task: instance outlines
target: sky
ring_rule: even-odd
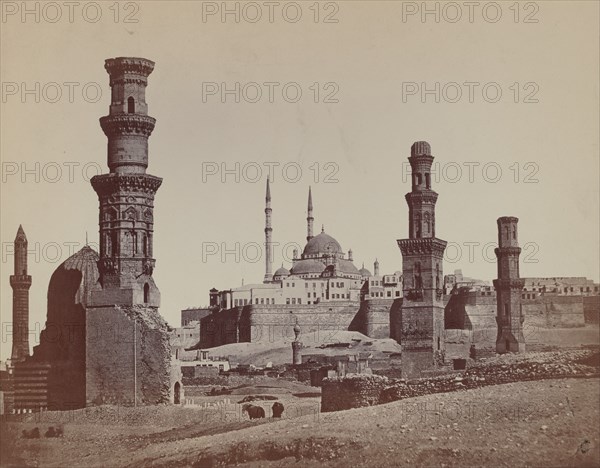
[[[521,276],[584,276],[599,281],[598,3],[589,1],[483,2],[477,7],[462,3],[372,1],[324,2],[204,2],[196,1],[81,2],[72,7],[60,2],[2,2],[0,41],[0,77],[2,84],[0,151],[2,169],[0,232],[2,245],[0,316],[2,323],[1,360],[10,356],[12,242],[21,223],[29,241],[31,347],[45,322],[47,286],[52,272],[87,241],[94,247],[98,241],[98,201],[88,179],[106,171],[106,139],[97,120],[108,113],[110,92],[104,59],[121,56],[141,56],[157,63],[146,88],[149,114],[158,120],[149,142],[149,173],[165,179],[155,198],[154,278],[162,294],[161,312],[171,325],[180,325],[180,309],[208,304],[208,290],[261,282],[264,274],[264,191],[270,168],[273,216],[274,270],[283,262],[289,269],[293,249],[305,246],[307,190],[312,186],[316,232],[323,226],[347,250],[352,248],[355,265],[372,269],[376,257],[384,274],[402,270],[402,259],[396,240],[408,237],[408,211],[404,196],[410,189],[408,159],[413,141],[428,140],[435,158],[433,187],[438,193],[436,235],[449,242],[444,263],[445,275],[461,268],[464,275],[491,281],[495,276],[496,218],[509,215],[520,218]]]

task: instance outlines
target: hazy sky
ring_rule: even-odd
[[[10,355],[10,337],[5,334],[11,315],[12,241],[21,222],[30,242],[30,327],[44,327],[48,278],[74,247],[82,248],[88,231],[90,243],[97,243],[98,200],[87,179],[106,167],[106,139],[97,120],[108,113],[110,95],[104,59],[119,56],[141,56],[157,62],[147,90],[148,113],[158,120],[150,140],[149,173],[164,178],[155,202],[155,280],[162,293],[161,312],[171,325],[180,325],[180,309],[208,304],[208,290],[262,281],[265,261],[255,247],[264,241],[264,192],[269,163],[273,169],[273,241],[304,246],[307,190],[312,184],[316,231],[322,225],[347,250],[352,247],[356,266],[380,259],[382,274],[401,270],[402,258],[395,240],[408,236],[406,193],[411,189],[405,166],[413,141],[428,140],[439,167],[433,183],[438,194],[436,235],[450,242],[443,273],[459,268],[468,276],[491,280],[496,272],[492,243],[496,241],[496,218],[507,215],[520,217],[521,276],[584,276],[599,279],[598,2],[582,1],[481,4],[470,12],[467,4],[426,3],[434,13],[421,17],[422,2],[353,1],[331,2],[277,2],[269,19],[269,4],[229,2],[227,8],[240,14],[221,17],[221,2],[144,2],[82,2],[72,10],[59,1],[60,10],[43,2],[24,2],[32,12],[22,16],[22,2],[2,2],[1,59],[2,102],[1,277],[2,360]],[[274,270],[282,263],[282,247],[276,248]],[[222,180],[222,167],[232,171]]]

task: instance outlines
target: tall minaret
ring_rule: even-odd
[[[108,166],[111,173],[94,176],[90,182],[98,195],[100,206],[99,232],[100,238],[100,282],[103,292],[97,292],[92,297],[91,307],[114,305],[142,305],[159,308],[160,294],[152,278],[155,261],[153,257],[154,196],[162,182],[161,178],[147,174],[148,158],[148,139],[155,127],[155,119],[149,116],[145,96],[148,76],[154,70],[154,62],[143,58],[121,57],[105,60],[105,68],[109,75],[112,95],[109,115],[100,119],[101,126],[108,139]]]
[[[524,320],[521,302],[521,296],[525,281],[519,277],[519,258],[521,250],[518,243],[517,227],[518,217],[502,217],[497,220],[498,232],[498,248],[494,249],[497,257],[497,279],[493,280],[496,291],[497,303],[497,314],[496,319],[498,328],[497,332],[496,349],[497,353],[516,352],[525,352],[525,341],[522,327]]]
[[[307,218],[307,242],[314,237],[313,234],[313,224],[314,220],[313,213],[313,208],[311,188],[309,185],[308,203]]]
[[[374,276],[379,276],[379,272],[380,272],[378,259],[376,259],[374,263]]]
[[[29,289],[32,283],[32,278],[27,273],[27,252],[28,242],[24,230],[20,224],[14,243],[14,275],[10,275],[10,284],[13,290],[13,316],[12,347],[11,360],[13,364],[19,361],[23,361],[29,354],[29,343],[28,339],[29,329]]]
[[[273,281],[272,268],[272,234],[271,215],[272,217],[271,198],[269,178],[267,178],[266,190],[265,207],[265,270],[264,283],[269,283]]]
[[[405,196],[409,210],[409,238],[397,241],[403,257],[403,285],[402,324],[400,331],[399,341],[403,349],[403,371],[405,355],[408,364],[405,369],[412,369],[411,376],[419,376],[421,370],[427,365],[431,366],[443,360],[445,346],[443,337],[444,327],[444,307],[442,286],[443,276],[443,256],[447,242],[435,237],[435,205],[439,195],[431,189],[431,168],[434,158],[431,154],[431,148],[427,142],[419,141],[412,145],[409,160],[412,171],[412,190]],[[429,359],[423,359],[425,350],[429,353]],[[414,359],[409,355],[414,351]]]

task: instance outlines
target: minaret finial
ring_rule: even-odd
[[[268,176],[267,178],[266,187],[266,201],[271,201],[270,185],[270,181]]]
[[[307,215],[307,242],[311,240],[314,236],[313,235],[313,222],[314,224],[313,209],[312,196],[311,187],[309,186],[308,202]]]

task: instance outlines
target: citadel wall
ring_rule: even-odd
[[[360,308],[359,302],[331,302],[307,305],[249,305],[218,311],[201,319],[200,332],[200,347],[207,348],[231,343],[244,342],[272,342],[282,340],[294,340],[293,328],[297,322],[302,329],[303,336],[310,336],[316,341],[325,336],[320,336],[318,332],[324,332],[330,335],[332,331],[348,330]]]

